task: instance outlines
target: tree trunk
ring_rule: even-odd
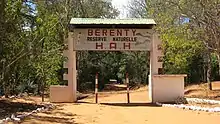
[[[2,83],[3,81],[3,89],[5,97],[6,98],[8,98],[9,94],[9,90],[8,86],[9,88],[8,75],[6,75],[7,71],[7,68],[6,70],[4,65],[5,65],[3,62],[3,71],[4,69],[3,73],[3,77],[1,78],[3,78]],[[6,78],[7,76],[7,80]]]
[[[203,83],[206,82],[207,82],[207,66],[206,68],[207,64],[203,64]]]
[[[217,53],[216,56],[217,56],[218,66],[218,78],[220,78],[220,53]]]
[[[42,97],[42,102],[44,102],[44,97],[45,85],[45,81],[43,80],[41,84],[42,84],[42,95],[41,93]]]
[[[211,71],[211,66],[210,65],[212,64],[208,63],[207,76],[207,81],[209,86],[209,90],[212,90],[211,75],[211,73],[210,75]]]
[[[3,85],[4,85],[3,88],[4,88],[3,91],[4,89],[5,98],[9,98],[9,94],[8,85],[7,86],[8,82],[6,84],[6,80]]]
[[[41,94],[40,90],[41,92],[41,83],[37,78],[36,82],[37,80],[37,95],[40,95]]]
[[[212,90],[211,75],[211,54],[209,51],[207,54],[207,81],[209,89],[210,90]]]

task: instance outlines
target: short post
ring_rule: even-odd
[[[96,73],[95,84],[95,102],[98,103],[98,73]]]
[[[127,92],[127,102],[130,103],[129,88],[129,80],[128,73],[126,73],[126,80]]]

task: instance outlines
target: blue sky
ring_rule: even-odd
[[[119,18],[126,18],[128,12],[127,11],[125,7],[128,3],[130,0],[112,0],[112,2],[113,6],[117,8],[120,12]]]
[[[128,13],[125,7],[126,7],[126,6],[130,0],[112,0],[112,2],[113,6],[119,10],[120,12],[119,18],[126,18],[127,17],[127,13]],[[26,3],[28,4],[32,7],[35,8],[35,5],[30,3]]]

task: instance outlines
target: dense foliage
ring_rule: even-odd
[[[220,40],[219,41],[220,35],[220,22],[220,0],[195,0],[197,1],[184,0],[130,0],[130,4],[128,6],[130,13],[130,17],[154,18],[157,24],[155,30],[160,33],[163,41],[165,58],[164,63],[165,73],[184,73],[188,74],[188,83],[203,82],[211,82],[211,80],[217,80],[219,76],[218,68],[218,62],[220,61],[218,52]],[[210,87],[211,90],[211,84]]]
[[[44,88],[48,89],[48,86],[52,84],[65,84],[62,80],[62,74],[65,70],[62,69],[65,58],[62,57],[63,50],[65,49],[64,41],[67,37],[68,29],[68,23],[72,17],[84,17],[107,18],[114,18],[118,14],[117,10],[113,8],[110,1],[109,2],[101,0],[58,0],[37,1],[28,0],[30,1],[16,0],[0,0],[0,14],[1,18],[0,23],[0,84],[0,94],[10,95],[25,92],[40,93]],[[91,53],[83,52],[78,55],[86,55],[89,57],[80,59],[83,72],[87,67],[83,66],[83,60],[85,60],[85,66],[89,62],[88,60],[93,54]],[[85,76],[91,79],[89,74]],[[92,67],[95,67],[93,62]]]

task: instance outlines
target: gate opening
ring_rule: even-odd
[[[106,19],[84,18],[72,18],[70,22],[70,30],[68,38],[68,50],[64,51],[64,56],[68,57],[68,61],[64,63],[64,68],[68,68],[68,74],[64,74],[64,80],[68,80],[68,86],[50,86],[50,102],[77,102],[76,92],[77,90],[77,83],[76,76],[77,78],[76,63],[76,51],[150,51],[150,73],[148,78],[149,80],[149,97],[152,102],[170,102],[175,100],[179,97],[184,97],[184,78],[187,75],[166,75],[160,74],[163,69],[162,65],[163,59],[163,53],[161,45],[162,43],[160,39],[158,34],[152,28],[157,25],[153,19]]]

